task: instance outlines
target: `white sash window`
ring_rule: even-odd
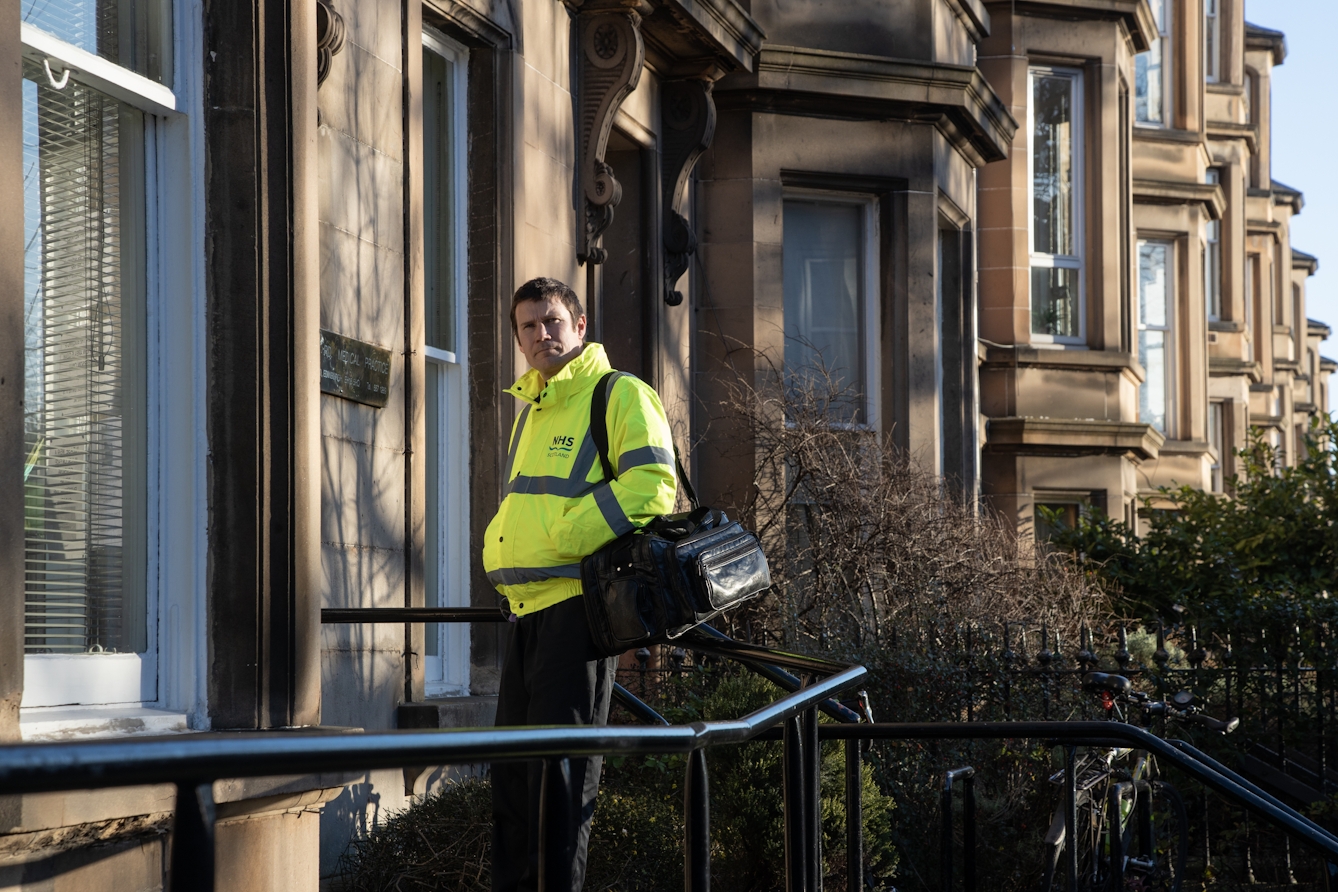
[[[467,52],[438,33],[423,32],[424,225],[424,298],[426,377],[426,606],[469,607],[469,427],[466,349],[466,92]],[[425,631],[425,685],[428,696],[457,695],[469,693],[469,624],[427,624]]]
[[[151,381],[155,378],[151,312],[159,271],[155,265],[162,127],[175,114],[176,99],[169,87],[172,72],[171,7],[165,0],[22,0],[23,88],[25,414],[24,510],[25,530],[25,707],[144,703],[158,700],[158,614],[151,477],[155,467]]]

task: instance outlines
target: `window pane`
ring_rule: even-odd
[[[1074,221],[1075,152],[1073,77],[1037,74],[1033,82],[1033,155],[1034,253],[1075,255]]]
[[[1063,337],[1081,337],[1079,312],[1080,282],[1080,271],[1076,269],[1035,267],[1031,270],[1032,333]]]
[[[1222,314],[1221,297],[1222,258],[1220,241],[1221,229],[1220,220],[1209,220],[1206,225],[1206,241],[1204,259],[1205,292],[1208,318],[1213,321],[1220,320]],[[1220,172],[1215,169],[1210,169],[1206,172],[1205,181],[1210,184],[1220,183]]]
[[[1225,441],[1225,420],[1224,403],[1215,401],[1209,403],[1208,431],[1210,444],[1216,452],[1217,458],[1211,466],[1211,486],[1213,492],[1222,492],[1224,487]]]
[[[1146,379],[1140,390],[1140,420],[1153,426],[1163,433],[1166,433],[1166,352],[1165,331],[1142,331],[1139,337],[1140,360],[1145,369]]]
[[[425,49],[423,53],[424,191],[424,237],[426,342],[430,346],[456,353],[455,258],[453,174],[455,161],[450,150],[454,143],[454,119],[453,62],[434,52]]]
[[[1136,114],[1138,123],[1164,123],[1164,37],[1158,36],[1153,42],[1149,50],[1136,56],[1135,84],[1136,88]],[[1163,0],[1151,0],[1150,4],[1160,32],[1165,33]]]
[[[147,647],[144,537],[145,463],[143,119],[137,112],[72,80],[63,91],[52,90],[42,69],[25,62],[24,102],[25,318],[25,562],[26,652],[33,653],[140,652]]]
[[[170,85],[172,72],[171,39],[171,0],[21,0],[22,21],[77,47],[106,59],[152,79]]]
[[[1205,76],[1208,81],[1217,81],[1220,76],[1220,18],[1218,10],[1218,0],[1205,0]]]
[[[1139,358],[1145,369],[1146,378],[1140,389],[1140,419],[1166,434],[1169,376],[1168,335],[1171,292],[1171,246],[1164,242],[1139,242]]]
[[[1167,317],[1167,283],[1169,246],[1163,243],[1144,242],[1139,244],[1140,260],[1139,317],[1144,326],[1162,327],[1166,325]]]
[[[831,407],[841,421],[864,424],[866,394],[864,338],[864,205],[787,199],[784,204],[784,261],[785,361],[787,380],[793,387],[816,383],[820,394],[826,389],[826,381],[815,382],[815,375],[821,368],[840,392],[839,405]]]
[[[425,491],[427,495],[425,508],[424,557],[425,607],[441,607],[441,566],[443,559],[441,544],[441,514],[440,505],[442,445],[439,432],[441,415],[440,404],[442,397],[441,390],[443,367],[429,359],[425,364],[425,452],[428,459],[425,463]],[[436,623],[427,623],[424,630],[425,650],[428,657],[440,657],[440,626]]]

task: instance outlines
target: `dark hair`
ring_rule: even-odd
[[[510,319],[514,337],[518,337],[516,317],[516,308],[522,301],[541,301],[553,297],[559,298],[570,313],[574,324],[584,313],[584,309],[576,293],[566,284],[556,279],[547,277],[539,277],[530,280],[522,285],[514,294],[510,311]]]

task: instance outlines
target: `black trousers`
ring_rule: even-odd
[[[602,658],[593,650],[582,600],[578,596],[512,622],[501,676],[496,725],[607,724],[616,658]],[[492,844],[492,883],[494,892],[534,892],[538,886],[538,823],[542,765],[537,762],[496,763],[491,768],[494,822]],[[586,853],[603,757],[570,758],[572,801],[568,850],[574,852],[571,889],[580,892],[585,877]]]

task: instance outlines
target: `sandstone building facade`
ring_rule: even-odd
[[[1235,470],[1233,456],[1256,429],[1291,462],[1311,418],[1328,409],[1319,399],[1328,379],[1315,345],[1327,328],[1306,318],[1304,285],[1319,261],[1292,248],[1289,222],[1302,209],[1302,195],[1270,176],[1270,73],[1286,56],[1284,35],[1246,23],[1240,0],[1156,0],[1146,3],[988,3],[994,28],[981,48],[979,64],[1022,126],[1007,160],[980,171],[980,378],[985,429],[982,492],[1026,534],[1045,535],[1034,508],[1041,504],[1068,518],[1089,507],[1134,523],[1139,506],[1165,486],[1187,485],[1219,493]]]
[[[525,0],[205,0],[0,0],[0,195],[17,213],[0,216],[0,740],[38,741],[115,735],[488,725],[502,641],[495,626],[321,624],[321,608],[496,604],[478,561],[479,539],[500,498],[513,406],[501,391],[523,370],[506,314],[514,287],[539,274],[570,281],[614,362],[657,386],[705,500],[728,507],[746,500],[747,450],[701,448],[741,437],[720,415],[730,380],[824,356],[853,394],[842,421],[878,433],[1033,532],[1034,505],[1091,506],[1131,518],[1139,499],[1171,481],[1216,489],[1252,426],[1294,455],[1299,429],[1327,406],[1326,325],[1306,317],[1305,282],[1318,260],[1291,247],[1288,224],[1302,197],[1269,176],[1268,74],[1286,56],[1282,35],[1244,24],[1241,0]],[[217,783],[221,889],[316,889],[351,840],[446,775],[440,770]],[[0,888],[162,888],[173,791],[158,789],[0,798]]]

